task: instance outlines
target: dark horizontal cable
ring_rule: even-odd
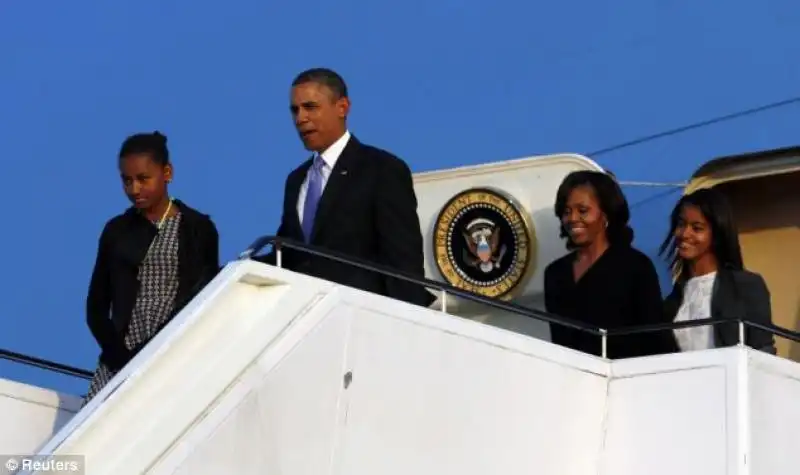
[[[0,359],[7,360],[59,373],[86,379],[91,379],[94,374],[90,371],[39,358],[3,349],[0,349]]]
[[[597,150],[585,155],[593,157],[659,139],[723,122],[736,119],[747,116],[797,103],[800,103],[800,96],[795,97],[729,114],[694,123],[684,126],[645,136],[640,138]]]
[[[679,191],[683,191],[679,188],[672,188],[655,194],[636,202],[631,204],[630,206],[631,210],[640,206],[659,199],[673,194]]]

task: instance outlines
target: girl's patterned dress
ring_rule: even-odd
[[[138,276],[140,287],[124,341],[127,348],[132,350],[140,346],[152,338],[172,312],[178,288],[178,261],[180,212],[164,221],[140,267]],[[116,374],[100,362],[90,384],[89,392],[84,401],[85,406]]]

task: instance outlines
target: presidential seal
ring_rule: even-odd
[[[534,232],[526,213],[517,202],[503,193],[489,188],[477,188],[464,191],[450,199],[440,212],[434,224],[434,257],[440,273],[447,282],[456,287],[489,297],[511,298],[526,277],[534,250]]]

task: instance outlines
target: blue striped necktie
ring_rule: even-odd
[[[323,188],[323,176],[322,172],[325,165],[325,162],[319,154],[315,154],[312,164],[307,173],[307,191],[304,204],[303,219],[302,226],[307,244],[311,241],[311,235],[318,204],[322,194]]]

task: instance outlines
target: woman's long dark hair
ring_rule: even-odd
[[[583,170],[572,172],[565,177],[557,192],[554,210],[556,216],[560,222],[560,237],[566,240],[566,246],[570,251],[576,247],[572,241],[562,219],[570,193],[576,188],[583,186],[587,186],[593,189],[601,210],[605,214],[608,224],[606,235],[610,245],[630,246],[634,238],[633,229],[629,226],[630,212],[628,203],[618,183],[610,174],[598,171]]]
[[[660,247],[659,254],[668,260],[673,276],[680,282],[687,280],[686,265],[677,253],[677,245],[674,234],[679,224],[681,211],[684,206],[689,205],[697,207],[710,225],[712,236],[711,251],[717,259],[718,266],[738,270],[744,270],[743,259],[738,236],[738,231],[730,204],[723,193],[713,188],[698,190],[682,197],[675,206],[670,216],[670,230]]]

